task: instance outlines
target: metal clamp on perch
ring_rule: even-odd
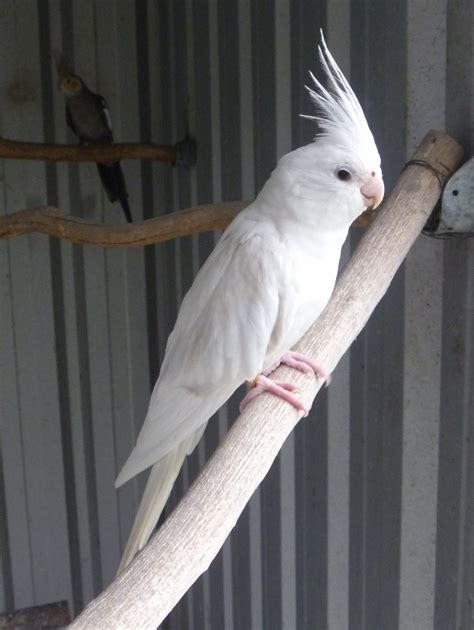
[[[196,161],[196,141],[192,137],[187,134],[183,139],[175,144],[174,147],[176,151],[176,159],[172,166],[185,167],[190,167],[195,165]]]

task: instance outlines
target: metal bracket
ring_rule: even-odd
[[[430,218],[423,232],[428,235],[437,238],[461,238],[474,237],[474,157],[468,160],[448,181],[443,192],[441,205]]]
[[[196,161],[196,140],[187,134],[185,138],[175,144],[175,148],[177,153],[176,159],[173,166],[184,167],[190,167],[195,165]]]

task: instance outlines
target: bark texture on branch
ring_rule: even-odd
[[[252,494],[265,476],[287,437],[302,415],[280,399],[264,394],[249,405],[238,419],[186,495],[147,546],[128,567],[98,598],[92,602],[70,627],[75,628],[153,629],[157,627],[197,578],[206,570],[226,539]],[[390,284],[393,277],[425,223],[440,195],[440,185],[460,164],[463,153],[461,147],[448,136],[439,132],[429,132],[413,157],[428,163],[439,175],[440,181],[431,168],[419,164],[408,166],[402,173],[389,199],[364,237],[340,278],[332,298],[324,312],[295,348],[312,357],[331,372],[363,327]],[[309,407],[322,384],[312,377],[282,366],[271,376],[276,379],[292,380],[299,386],[303,400]]]
[[[38,232],[80,244],[114,248],[137,247],[157,243],[192,234],[225,228],[240,211],[250,203],[245,201],[210,204],[175,212],[142,222],[116,225],[92,223],[81,218],[66,214],[54,207],[42,207],[20,211],[0,217],[0,238],[11,238],[31,232]]]
[[[63,628],[71,621],[71,616],[67,600],[62,602],[48,604],[26,608],[10,613],[4,613],[0,614],[0,629],[5,630],[20,630],[33,629],[38,630],[42,629]]]
[[[138,160],[153,160],[167,162],[174,164],[177,157],[177,150],[175,146],[138,143],[118,143],[97,145],[67,145],[21,142],[0,138],[0,158],[11,159],[56,161],[81,162],[107,162],[125,159]]]
[[[230,201],[203,205],[172,213],[144,221],[117,225],[92,223],[76,216],[66,214],[52,206],[39,207],[15,212],[0,217],[0,239],[13,238],[27,233],[38,232],[80,244],[114,248],[137,247],[162,242],[183,236],[213,230],[224,229],[235,217],[243,209],[251,203],[250,201]],[[353,223],[357,227],[364,227],[370,224],[377,211],[367,211]]]

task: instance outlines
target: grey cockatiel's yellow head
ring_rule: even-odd
[[[75,75],[72,74],[68,75],[59,75],[58,86],[59,88],[64,94],[67,97],[75,96],[81,92],[83,88],[83,83],[81,79]]]
[[[84,85],[82,79],[76,75],[74,73],[65,60],[61,52],[55,51],[54,56],[58,79],[58,86],[61,91],[67,97],[75,96],[83,90]]]

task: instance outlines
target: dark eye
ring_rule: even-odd
[[[346,169],[341,169],[337,170],[337,177],[342,181],[350,181],[352,177],[351,173]]]

